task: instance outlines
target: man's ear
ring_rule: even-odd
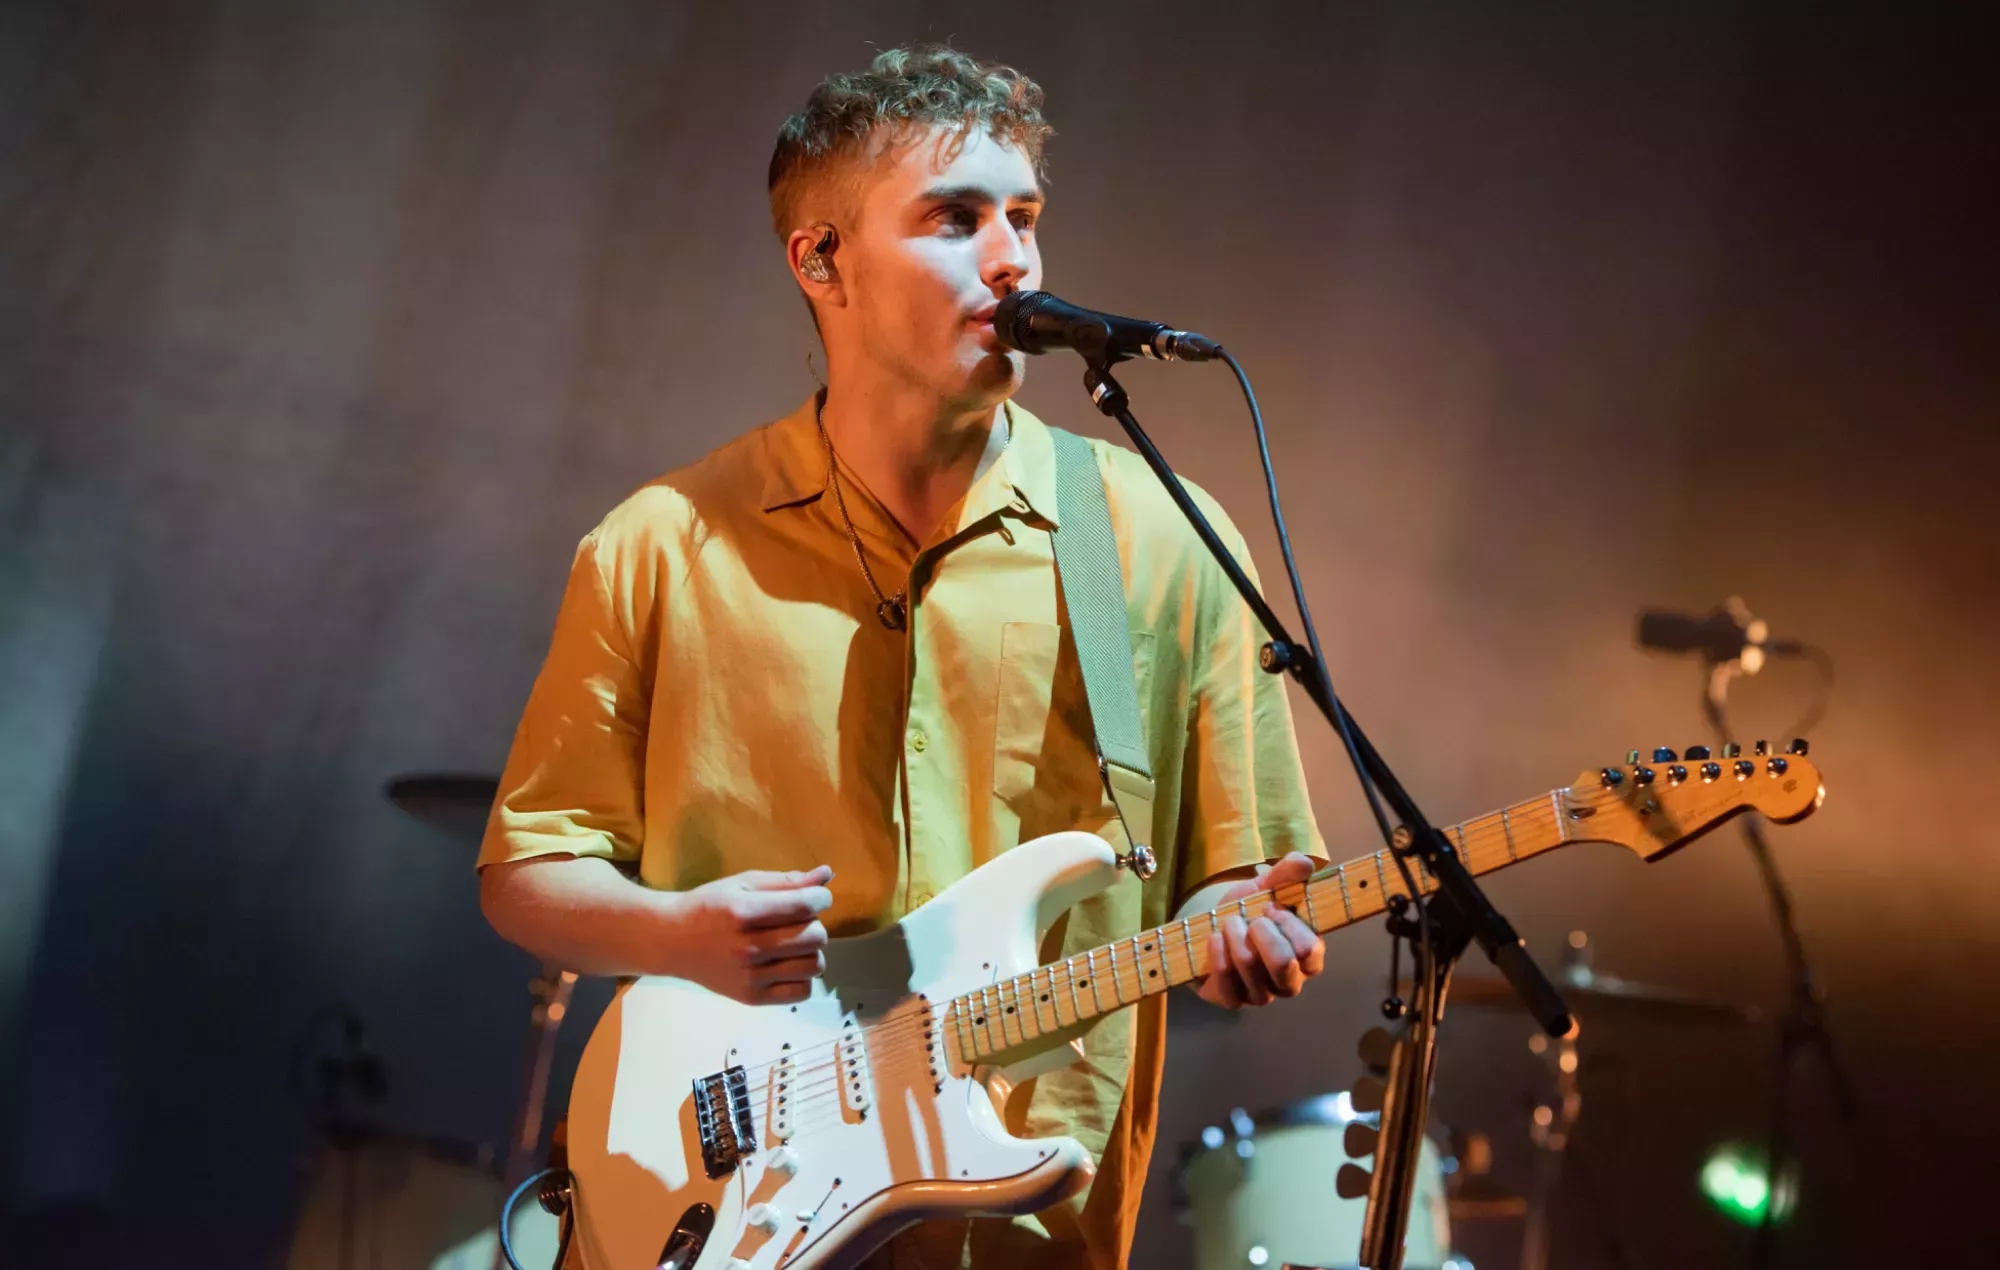
[[[794,231],[787,239],[788,260],[797,281],[811,302],[838,306],[844,303],[844,292],[839,269],[834,259],[839,243],[838,233],[831,224],[820,222],[806,228]]]

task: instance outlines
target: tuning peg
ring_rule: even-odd
[[[1635,770],[1634,779],[1639,786],[1651,786],[1655,779],[1655,771],[1648,767],[1640,767]]]
[[[1377,1071],[1386,1073],[1390,1066],[1394,1051],[1395,1039],[1384,1028],[1372,1027],[1363,1034],[1357,1047],[1358,1055],[1366,1066]]]
[[[1336,1173],[1336,1192],[1341,1198],[1352,1200],[1365,1199],[1369,1192],[1372,1176],[1368,1171],[1352,1163],[1343,1163]]]
[[[1689,761],[1706,760],[1711,757],[1711,749],[1705,745],[1694,745],[1687,747],[1682,756]]]
[[[1655,748],[1652,754],[1652,761],[1659,763],[1672,763],[1677,757],[1675,751],[1669,747],[1661,746]]]
[[[1726,743],[1723,747],[1721,757],[1733,759],[1741,755],[1741,744],[1733,741]]]
[[[1626,762],[1627,766],[1636,766],[1640,760],[1640,751],[1635,749],[1628,751]]]
[[[1689,775],[1686,767],[1677,763],[1667,768],[1671,783],[1678,784],[1685,781]]]
[[[1600,776],[1601,784],[1608,789],[1615,789],[1621,785],[1625,779],[1623,771],[1617,768],[1608,767],[1601,770]]]
[[[1701,768],[1701,774],[1705,782],[1711,782],[1719,778],[1722,773],[1722,769],[1719,763],[1711,761],[1703,764]]]
[[[1350,1101],[1355,1111],[1364,1114],[1379,1112],[1382,1108],[1386,1091],[1383,1081],[1372,1076],[1359,1078],[1350,1092]]]
[[[1375,1152],[1379,1135],[1377,1128],[1361,1122],[1356,1121],[1347,1123],[1343,1136],[1343,1144],[1348,1156],[1355,1158],[1363,1158]]]
[[[1753,754],[1760,757],[1765,756],[1769,754],[1769,745],[1766,740],[1760,739],[1754,743],[1753,750]]]
[[[1809,744],[1805,738],[1793,738],[1786,747],[1786,753],[1805,757],[1809,752]]]
[[[1756,764],[1751,759],[1738,759],[1734,766],[1734,773],[1740,779],[1745,779],[1756,772]]]

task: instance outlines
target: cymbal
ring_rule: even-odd
[[[385,784],[384,793],[391,803],[417,820],[476,845],[483,836],[487,818],[498,793],[499,777],[487,774],[438,772],[434,773],[407,773],[393,778]]]
[[[1709,1021],[1753,1024],[1763,1021],[1763,1012],[1756,1007],[1689,995],[1670,989],[1596,973],[1586,966],[1569,966],[1550,976],[1574,1011],[1585,1016],[1610,1017],[1621,1015],[1687,1022]],[[1453,980],[1448,1001],[1476,1008],[1515,1007],[1520,1003],[1511,985],[1499,978],[1469,978]]]

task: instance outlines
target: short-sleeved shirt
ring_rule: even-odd
[[[479,863],[561,854],[603,856],[629,865],[648,886],[682,891],[746,869],[834,868],[829,931],[854,936],[894,922],[982,864],[1036,836],[1081,827],[1126,848],[1096,766],[1088,706],[1055,569],[1051,535],[1058,525],[1054,448],[1046,425],[1010,402],[1007,447],[926,542],[913,541],[843,465],[840,480],[859,541],[885,591],[909,583],[907,629],[886,629],[829,491],[829,460],[812,403],[636,491],[580,542],[548,655],[519,725]],[[1051,961],[1167,921],[1189,894],[1217,875],[1301,849],[1320,857],[1283,684],[1257,666],[1261,638],[1248,611],[1144,462],[1127,450],[1094,441],[1122,565],[1141,705],[1157,787],[1151,836],[1161,867],[1145,884],[1130,876],[1073,908],[1048,932],[1041,951]],[[1165,1040],[1164,997],[1102,1018],[1083,1039],[1083,1061],[1017,1087],[1005,1112],[1015,1133],[1077,1137],[1100,1161],[1088,1191],[1031,1219],[925,1224],[890,1248],[895,1266],[1123,1266],[1128,1252],[1154,1133]],[[1240,536],[1211,498],[1194,494],[1238,559],[1250,566]]]

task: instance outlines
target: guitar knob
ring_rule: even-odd
[[[1655,748],[1652,754],[1652,761],[1659,763],[1672,763],[1676,758],[1675,751],[1669,747],[1661,746]]]
[[[1684,759],[1691,761],[1708,760],[1711,756],[1711,749],[1705,745],[1695,745],[1687,747],[1683,754]]]
[[[787,1178],[795,1176],[800,1166],[798,1153],[788,1146],[779,1148],[772,1156],[767,1165],[767,1170]]]
[[[744,1217],[746,1225],[767,1235],[776,1233],[782,1221],[783,1214],[776,1206],[762,1201],[751,1205],[745,1212]]]

